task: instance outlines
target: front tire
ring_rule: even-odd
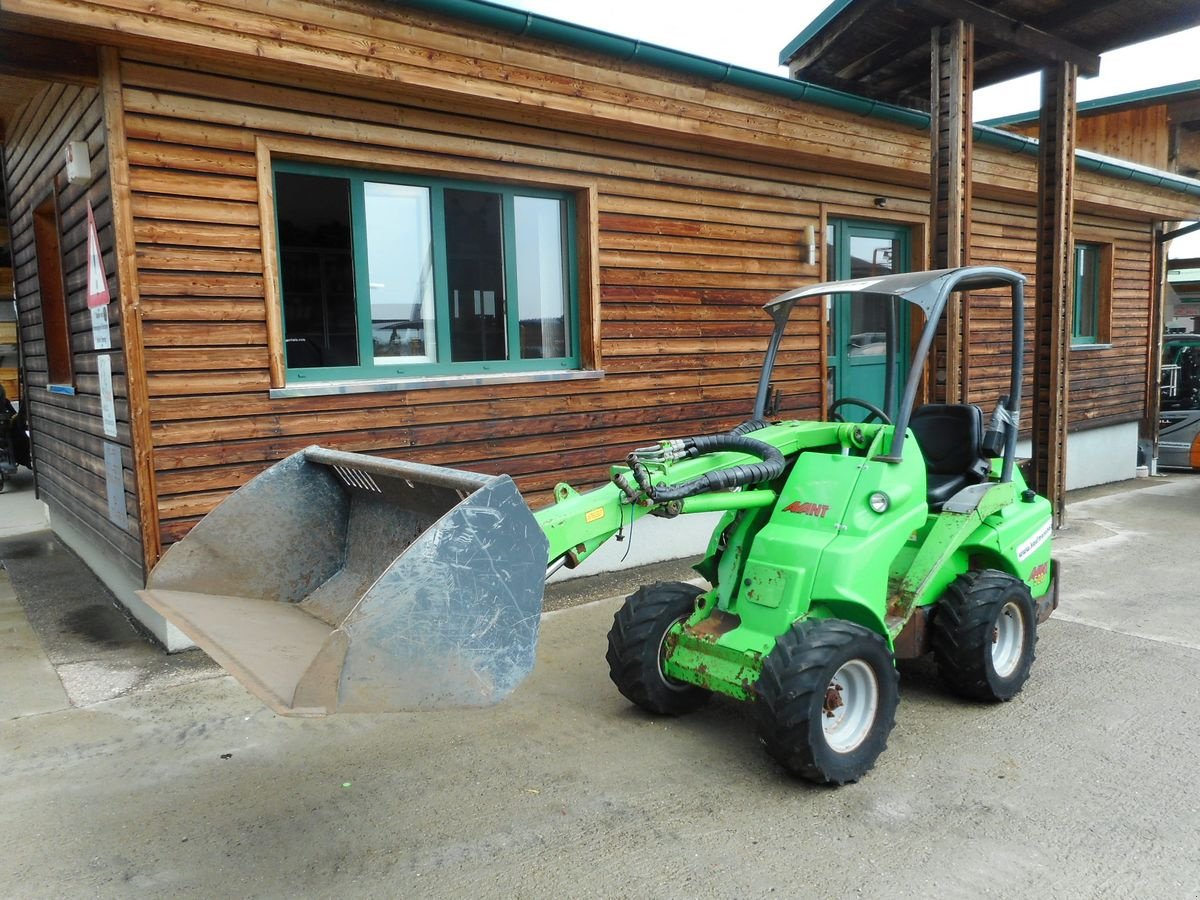
[[[899,699],[898,676],[889,647],[880,635],[860,625],[837,619],[809,619],[800,621],[778,639],[767,659],[754,689],[760,738],[769,754],[791,774],[819,783],[839,785],[856,781],[871,769],[884,749],[893,726]]]
[[[1028,587],[1014,576],[995,570],[984,570],[960,576],[950,586],[934,613],[932,644],[940,676],[952,691],[966,698],[990,701],[1007,701],[1019,693],[1029,676],[1034,657],[1037,637],[1035,606]]]
[[[694,613],[696,598],[703,592],[697,586],[678,582],[661,582],[641,588],[627,599],[615,616],[608,638],[607,660],[610,668],[610,677],[622,695],[640,707],[652,713],[664,715],[680,715],[695,710],[709,700],[709,692],[699,687],[672,679],[665,675],[662,668],[666,653],[666,638],[670,627]]]

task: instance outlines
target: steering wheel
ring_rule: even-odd
[[[829,409],[830,418],[834,421],[840,422],[845,421],[841,416],[837,415],[837,410],[846,405],[854,405],[865,409],[870,415],[866,422],[877,420],[885,424],[892,424],[890,417],[880,408],[869,402],[854,397],[844,397],[835,401]]]

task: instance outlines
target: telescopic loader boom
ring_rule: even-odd
[[[683,713],[714,692],[754,702],[764,744],[790,772],[819,781],[852,781],[872,766],[891,728],[897,696],[893,659],[934,650],[943,677],[960,694],[994,700],[1013,697],[1029,675],[1037,624],[1057,605],[1048,502],[1028,489],[1015,463],[1022,372],[1023,278],[1005,268],[973,267],[823,284],[786,293],[765,307],[775,321],[750,419],[730,433],[662,442],[631,453],[606,485],[583,494],[559,484],[553,504],[532,514],[510,479],[311,447],[274,465],[228,498],[167,553],[152,573],[143,596],[276,711],[298,715],[475,705],[501,700],[532,669],[546,567],[575,566],[640,517],[722,512],[700,570],[710,590],[674,583],[643,588],[618,612],[609,640],[610,675],[624,695],[653,713]],[[891,382],[900,350],[894,327],[887,338],[888,385],[881,404],[845,396],[832,405],[864,409],[867,422],[776,420],[768,410],[773,365],[793,306],[806,299],[850,292],[889,306],[888,322],[898,322],[904,303],[925,315],[899,402]],[[987,426],[974,405],[916,405],[929,349],[950,293],[999,287],[1012,291],[1012,377]]]

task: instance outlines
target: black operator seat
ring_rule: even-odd
[[[932,512],[940,511],[943,504],[961,489],[985,481],[990,470],[990,463],[982,451],[983,417],[979,407],[971,404],[926,404],[915,411],[909,424],[925,459],[927,471],[927,500]]]

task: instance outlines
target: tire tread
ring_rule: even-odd
[[[824,694],[833,665],[853,642],[872,638],[890,659],[886,644],[876,633],[850,622],[836,619],[801,620],[777,640],[775,647],[768,656],[755,688],[759,735],[769,754],[790,773],[814,782],[839,785],[854,781],[871,768],[879,754],[886,748],[888,736],[894,725],[899,676],[893,664],[875,673],[880,679],[880,704],[872,734],[864,742],[865,751],[857,766],[847,770],[836,770],[821,763],[822,723],[812,721],[813,709],[820,710],[823,703],[815,703],[814,693]]]
[[[1020,685],[1007,696],[999,695],[992,681],[986,650],[990,646],[995,620],[1009,593],[1016,586],[1025,587],[1024,583],[1005,572],[989,569],[969,572],[954,581],[938,605],[934,616],[932,645],[941,679],[955,692],[969,699],[992,700],[1008,700],[1020,690]],[[1036,628],[1032,628],[1032,638],[1027,645],[1028,659],[1018,668],[1024,672],[1023,684],[1035,656]],[[1032,598],[1024,614],[1031,616]]]

